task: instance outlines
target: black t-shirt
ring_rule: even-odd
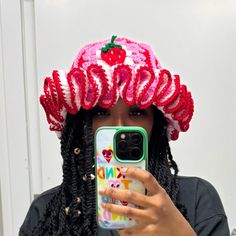
[[[180,202],[185,205],[190,224],[193,228],[198,236],[230,236],[228,225],[227,218],[224,211],[223,206],[220,199],[218,194],[214,187],[208,182],[202,179],[195,177],[180,177],[179,175],[178,179],[180,186]],[[33,201],[23,224],[20,229],[19,236],[32,236],[31,231],[33,228],[43,216],[43,214],[46,208],[46,205],[57,191],[58,186],[43,193]],[[98,236],[115,236],[119,234],[115,231],[109,230],[104,230],[99,227]]]

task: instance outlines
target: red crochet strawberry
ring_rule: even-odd
[[[111,41],[111,42],[105,45],[106,46],[102,48],[101,53],[101,57],[103,61],[104,61],[111,66],[115,65],[116,64],[120,64],[124,62],[126,56],[126,52],[123,48],[122,50],[122,46],[114,43],[114,39],[115,40],[117,36],[112,36]]]

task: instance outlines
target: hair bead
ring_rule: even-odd
[[[79,148],[75,148],[74,150],[74,154],[77,155],[81,154],[80,153],[80,149]]]
[[[77,203],[80,204],[81,202],[81,201],[80,197],[77,197]]]
[[[69,215],[69,212],[70,208],[68,207],[66,207],[65,210],[66,215]]]

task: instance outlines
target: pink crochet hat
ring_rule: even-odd
[[[44,92],[40,97],[40,102],[45,110],[50,129],[57,132],[59,138],[64,127],[64,123],[67,113],[76,114],[81,108],[86,109],[90,109],[97,105],[104,108],[111,108],[116,102],[120,96],[127,105],[136,105],[143,109],[151,105],[155,106],[162,111],[168,122],[167,132],[169,140],[177,140],[180,131],[187,132],[194,110],[194,106],[192,97],[186,86],[180,84],[180,79],[178,75],[173,75],[166,69],[162,68],[149,46],[145,44],[135,42],[125,38],[116,38],[114,35],[111,40],[107,40],[86,45],[79,52],[74,61],[70,71],[67,73],[61,70],[54,70],[51,77],[46,77],[44,83]]]

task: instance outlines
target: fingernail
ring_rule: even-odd
[[[104,209],[106,205],[104,202],[103,203],[102,201],[101,205]]]
[[[128,169],[127,167],[122,167],[121,169],[121,173],[127,173]]]

